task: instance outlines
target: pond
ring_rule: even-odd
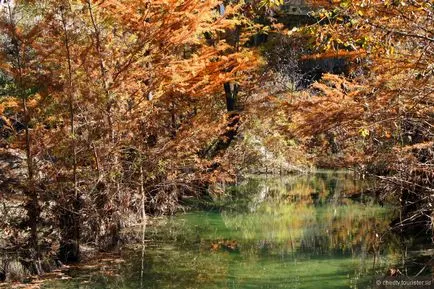
[[[409,274],[419,272],[427,251],[417,247],[415,238],[405,238],[391,232],[389,225],[396,215],[394,208],[379,205],[374,199],[358,194],[361,188],[369,185],[354,179],[353,175],[345,172],[324,172],[309,175],[281,177],[252,177],[233,187],[227,188],[225,193],[213,201],[212,209],[191,211],[160,220],[157,224],[146,227],[144,244],[130,244],[120,251],[124,262],[108,261],[102,265],[85,269],[71,269],[65,273],[73,278],[66,280],[56,280],[45,284],[42,288],[79,288],[83,289],[114,288],[258,288],[371,288],[375,276],[382,275],[390,268],[399,268]]]

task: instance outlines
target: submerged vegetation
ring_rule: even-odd
[[[334,184],[324,184],[313,192],[301,184],[282,188],[286,192],[295,190],[297,205],[280,201],[264,207],[260,203],[274,193],[266,191],[257,201],[259,211],[285,215],[289,220],[278,225],[297,227],[298,217],[345,220],[350,224],[348,231],[357,235],[360,228],[353,220],[366,217],[383,231],[389,226],[398,232],[416,235],[420,232],[432,237],[434,192],[434,7],[432,1],[268,1],[164,0],[142,1],[65,1],[61,0],[21,1],[0,1],[0,253],[0,281],[19,279],[24,275],[41,275],[63,264],[81,261],[84,250],[112,251],[124,242],[121,231],[137,224],[146,224],[148,216],[172,214],[195,201],[213,200],[209,207],[217,207],[222,199],[231,198],[236,204],[239,194],[226,187],[241,182],[248,174],[303,174],[316,168],[354,169],[354,177],[373,180],[369,187],[349,186],[346,197],[361,200],[368,194],[381,206],[395,206],[401,212],[386,223],[379,215],[357,216],[350,205],[323,214],[311,205],[330,201],[327,191]],[[226,226],[248,234],[275,225],[273,218],[263,218],[262,214],[229,216]],[[330,239],[317,239],[321,246],[339,246],[345,237],[331,227]],[[216,242],[217,247],[235,248],[237,244]],[[284,230],[280,229],[282,242],[289,239]],[[304,218],[301,223],[310,226]]]

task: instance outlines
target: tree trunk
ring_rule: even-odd
[[[32,151],[32,143],[29,126],[31,118],[27,103],[26,86],[26,82],[24,79],[25,63],[26,59],[24,50],[21,55],[21,42],[20,37],[14,33],[12,37],[12,43],[14,47],[14,55],[16,62],[17,77],[16,82],[17,86],[20,91],[20,95],[22,99],[22,107],[24,116],[25,136],[25,145],[27,168],[27,182],[24,193],[28,198],[25,207],[27,212],[28,220],[27,224],[30,229],[30,233],[29,246],[32,251],[31,257],[35,263],[36,274],[42,274],[41,269],[39,265],[40,253],[38,242],[38,226],[40,211],[38,203],[38,194],[36,190],[34,176],[35,176]],[[11,5],[9,3],[7,7],[10,24],[13,29],[17,29]]]
[[[26,153],[27,167],[28,179],[28,183],[26,187],[26,194],[29,198],[26,206],[28,218],[28,224],[30,228],[30,238],[29,245],[34,251],[36,255],[36,259],[40,258],[39,257],[39,251],[37,231],[39,215],[38,196],[35,189],[34,179],[33,158],[31,152],[31,140],[29,128],[29,124],[30,118],[27,105],[27,101],[24,96],[22,102],[24,112],[25,124],[25,133]]]
[[[239,114],[240,106],[238,102],[238,97],[239,85],[237,84],[227,82],[224,85],[225,94],[226,98],[226,103],[228,119],[227,128],[225,132],[209,147],[200,154],[209,158],[214,158],[219,152],[227,149],[237,134],[238,129],[240,120]],[[219,167],[214,165],[214,167],[209,169],[213,170]]]
[[[72,84],[72,77],[73,77],[71,60],[70,45],[66,19],[63,11],[64,7],[61,7],[61,17],[63,26],[64,40],[64,46],[66,54],[67,67],[68,71],[67,89],[69,112],[71,145],[70,145],[72,160],[72,191],[67,193],[66,203],[65,205],[72,204],[71,208],[61,208],[62,211],[60,219],[61,234],[62,238],[59,251],[60,259],[64,262],[76,262],[80,260],[80,222],[81,198],[77,186],[78,179],[77,174],[77,153],[75,129],[75,119],[74,96]]]
[[[80,261],[80,252],[79,248],[80,232],[80,223],[79,212],[81,208],[81,204],[80,200],[74,198],[69,208],[61,208],[60,217],[60,232],[61,236],[59,252],[59,257],[61,261],[67,263],[76,262]],[[71,191],[66,194],[71,195]]]
[[[238,95],[239,85],[237,84],[226,82],[224,85],[224,89],[226,98],[226,102],[227,110],[229,113],[234,111],[238,109]]]

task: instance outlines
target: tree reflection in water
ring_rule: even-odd
[[[398,267],[403,271],[409,269],[416,271],[406,249],[412,247],[412,240],[404,240],[390,232],[389,225],[394,216],[393,208],[379,206],[374,200],[358,194],[370,184],[357,182],[350,173],[324,172],[312,175],[277,178],[257,177],[247,180],[235,187],[227,188],[226,194],[215,199],[218,209],[211,211],[196,211],[165,219],[160,225],[147,228],[147,246],[142,259],[142,248],[122,251],[127,262],[119,268],[120,277],[103,279],[94,277],[90,282],[81,283],[80,288],[325,288],[368,288],[376,275],[384,275],[389,268]],[[77,277],[55,288],[67,288],[83,281],[78,272]],[[420,259],[421,252],[414,254]]]

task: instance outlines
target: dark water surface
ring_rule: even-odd
[[[148,226],[145,231],[146,241],[144,247],[140,244],[130,244],[120,253],[126,262],[113,262],[90,269],[71,270],[67,272],[73,279],[51,281],[42,288],[80,288],[84,289],[115,288],[123,289],[130,288],[268,288],[372,288],[374,276],[383,275],[389,268],[398,268],[405,273],[411,274],[420,270],[428,254],[426,248],[417,248],[416,240],[390,233],[389,224],[396,214],[392,208],[379,206],[374,200],[357,194],[365,184],[355,181],[351,174],[340,172],[324,172],[310,175],[279,178],[255,177],[227,190],[225,195],[215,200],[214,210],[188,212],[164,219],[158,225]],[[353,194],[353,198],[345,198],[346,194]]]

